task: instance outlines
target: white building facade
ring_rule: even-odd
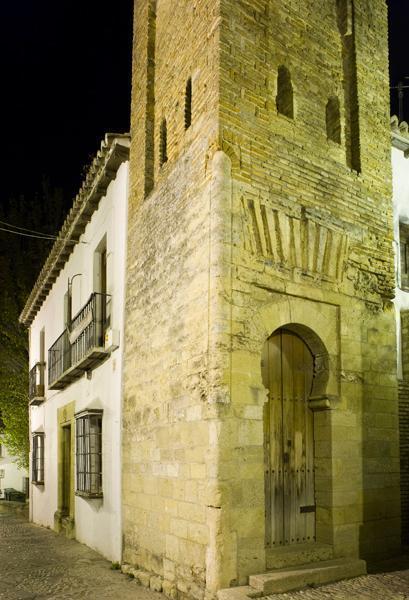
[[[16,458],[11,455],[6,446],[0,433],[0,500],[5,498],[4,490],[11,488],[19,492],[27,493],[27,482],[28,474],[26,470],[18,466]]]
[[[402,545],[409,545],[409,139],[408,124],[404,122],[399,123],[397,117],[393,117],[391,122],[392,128],[392,159],[394,235],[396,283],[394,305],[395,305],[397,340],[397,354],[398,362],[397,369],[399,382],[399,418],[401,485]]]
[[[30,477],[31,488],[30,517],[35,523],[62,531],[93,548],[112,561],[121,561],[121,402],[128,179],[129,136],[109,134],[105,138],[20,317],[21,322],[29,327],[30,353],[30,428],[31,432]]]
[[[402,377],[401,320],[400,315],[402,310],[409,310],[409,280],[407,270],[406,247],[406,241],[409,231],[409,139],[407,123],[399,124],[397,118],[393,116],[392,121],[392,163],[393,185],[394,223],[394,238],[396,265],[396,275],[395,304],[397,320],[398,344],[398,375]]]

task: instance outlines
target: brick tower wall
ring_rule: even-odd
[[[331,545],[335,556],[360,556],[370,559],[398,551],[400,533],[399,458],[395,326],[391,302],[394,287],[389,108],[386,7],[384,1],[278,1],[222,0],[221,41],[220,144],[230,164],[231,212],[230,246],[224,249],[224,263],[231,266],[225,299],[226,329],[231,336],[224,352],[224,381],[231,391],[220,434],[220,470],[223,474],[223,544],[228,550],[223,572],[225,584],[246,582],[246,576],[275,564],[274,552],[266,550],[265,515],[263,407],[267,398],[261,378],[260,360],[264,341],[279,327],[292,326],[309,343],[316,333],[321,341],[309,346],[328,366],[327,381],[319,383],[320,398],[314,405],[316,517],[316,541]]]

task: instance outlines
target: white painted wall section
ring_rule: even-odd
[[[103,499],[91,499],[75,496],[75,526],[76,538],[99,552],[112,561],[120,561],[122,536],[121,506],[121,409],[126,253],[128,179],[128,162],[123,162],[119,168],[115,178],[109,185],[106,194],[101,200],[88,225],[37,314],[30,328],[30,369],[40,358],[40,331],[45,330],[46,359],[48,364],[48,350],[64,330],[64,295],[67,290],[68,279],[75,277],[72,288],[72,310],[73,316],[82,308],[95,289],[94,264],[94,253],[104,236],[106,236],[107,262],[107,293],[111,295],[111,327],[119,332],[119,347],[113,351],[107,360],[62,390],[49,390],[47,368],[45,378],[46,400],[42,405],[30,407],[31,433],[45,432],[45,465],[44,486],[31,484],[31,517],[34,522],[49,527],[54,527],[54,514],[58,508],[58,436],[57,409],[75,401],[75,413],[87,409],[103,409],[102,437]]]

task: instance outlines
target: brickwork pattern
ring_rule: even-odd
[[[325,121],[326,103],[330,97],[338,97],[344,107],[343,96],[342,40],[338,26],[335,2],[295,2],[288,4],[263,0],[259,2],[224,0],[222,4],[221,55],[220,123],[222,148],[234,155],[238,162],[235,177],[239,183],[247,184],[246,201],[253,200],[280,210],[289,215],[300,215],[303,209],[317,208],[322,220],[335,226],[339,218],[343,229],[349,233],[351,245],[347,271],[342,290],[354,296],[369,297],[371,290],[380,292],[387,297],[393,297],[394,277],[390,246],[392,239],[392,203],[383,201],[391,195],[390,134],[387,121],[389,99],[385,93],[388,85],[386,43],[387,36],[385,8],[383,2],[374,2],[370,9],[367,2],[340,2],[354,6],[354,23],[355,43],[358,60],[358,87],[363,90],[359,98],[360,148],[363,175],[358,177],[347,165],[345,131],[346,109],[342,109],[342,141],[340,145],[327,139]],[[291,72],[294,94],[295,113],[293,120],[278,114],[275,103],[279,65],[285,65]],[[375,25],[382,50],[373,61],[372,38],[366,34]],[[366,91],[371,85],[377,103],[372,102]],[[385,177],[380,176],[380,165],[385,169]]]

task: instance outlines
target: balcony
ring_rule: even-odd
[[[29,403],[34,406],[39,405],[45,400],[45,388],[44,384],[45,364],[44,362],[37,362],[34,366],[29,373]]]
[[[72,320],[70,327],[65,329],[48,351],[48,389],[63,389],[80,377],[86,372],[94,368],[109,356],[109,352],[105,350],[104,345],[105,332],[107,327],[109,318],[110,296],[106,294],[93,293],[88,301]]]

